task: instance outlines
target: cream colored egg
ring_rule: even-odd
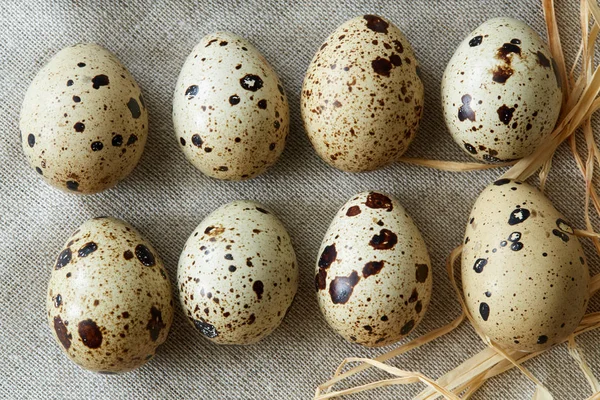
[[[346,22],[336,29],[326,40],[314,57],[306,72],[301,95],[301,110],[305,129],[316,152],[324,161],[341,170],[354,172],[378,169],[397,160],[405,151],[416,134],[423,108],[423,85],[418,75],[418,63],[409,42],[398,28],[386,19],[373,15],[364,15]]]
[[[180,257],[178,272],[178,285],[182,307],[189,321],[207,338],[218,344],[251,344],[267,336],[279,326],[291,305],[297,289],[298,273],[295,254],[288,233],[278,218],[263,206],[251,201],[235,201],[221,207],[206,217],[190,236]]]
[[[102,217],[89,220],[73,233],[56,260],[49,283],[46,305],[49,325],[58,344],[71,360],[86,369],[103,373],[126,372],[139,367],[155,355],[156,348],[166,340],[173,318],[173,303],[170,283],[162,262],[153,248],[131,225],[113,218]]]
[[[441,93],[444,114],[448,130],[461,148],[477,159],[489,162],[498,162],[518,159],[531,154],[542,141],[552,132],[560,113],[562,93],[560,75],[548,47],[536,32],[522,22],[511,18],[496,18],[487,21],[477,28],[461,43],[448,64],[443,77]]]
[[[249,179],[262,173],[276,162],[284,148],[289,129],[289,112],[287,99],[280,81],[274,70],[256,48],[243,38],[229,32],[219,32],[204,37],[187,58],[180,73],[173,99],[173,122],[178,142],[188,160],[203,173],[214,178],[233,180]]]
[[[60,51],[40,70],[30,85],[22,104],[20,123],[23,150],[30,164],[43,178],[46,182],[64,191],[89,194],[99,192],[115,185],[131,173],[141,157],[147,137],[148,127],[148,116],[141,91],[131,74],[111,52],[95,44],[77,44]]]
[[[430,259],[423,239],[417,227],[396,199],[391,196],[377,192],[364,192],[355,196],[344,205],[333,219],[320,248],[316,269],[315,284],[320,308],[329,325],[347,340],[367,346],[385,346],[396,342],[411,332],[422,320],[431,298],[432,280]]]
[[[466,230],[462,261],[462,283],[467,306],[478,328],[495,342],[506,348],[527,351],[539,351],[562,341],[575,330],[584,314],[589,298],[588,288],[590,280],[586,260],[580,243],[569,223],[537,189],[525,183],[502,178],[483,190],[473,207]]]

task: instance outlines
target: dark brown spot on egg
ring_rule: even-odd
[[[27,139],[29,147],[33,148],[35,144],[36,140],[34,135],[33,134],[29,134]]]
[[[136,119],[140,117],[141,115],[141,110],[139,105],[136,99],[132,98],[131,97],[127,104],[133,118]]]
[[[101,330],[94,321],[90,319],[86,319],[78,323],[78,332],[81,339],[85,346],[90,348],[95,349],[101,346],[103,340],[103,336]]]
[[[556,224],[558,228],[562,231],[570,234],[574,234],[574,231],[570,224],[564,220],[560,218],[559,217],[556,221]]]
[[[488,260],[483,258],[480,258],[476,260],[474,264],[473,269],[476,273],[480,273],[483,272],[484,267],[487,265]]]
[[[103,143],[99,141],[94,141],[96,142],[92,142],[91,146],[91,150],[95,152],[103,149]]]
[[[116,147],[120,147],[121,146],[123,142],[123,138],[122,135],[118,134],[112,138],[112,145]]]
[[[353,206],[349,208],[346,213],[346,216],[352,217],[357,215],[361,213],[361,210],[359,206]]]
[[[198,320],[192,319],[192,321],[197,330],[199,330],[202,334],[208,338],[214,338],[218,336],[218,332],[216,328],[211,324],[206,322],[202,319]]]
[[[496,57],[496,58],[500,59],[507,63],[510,63],[512,54],[516,54],[521,55],[521,48],[518,46],[512,43],[505,43],[497,50]]]
[[[375,60],[373,60],[371,64],[374,72],[379,75],[389,77],[391,69],[392,69],[392,64],[388,59],[382,58],[378,56]]]
[[[545,68],[550,68],[551,64],[549,59],[540,51],[537,51],[536,56],[537,54],[537,63],[541,66]]]
[[[222,227],[218,226],[209,226],[204,230],[204,234],[211,236],[217,236],[223,233],[226,230]]]
[[[552,234],[560,238],[563,242],[568,242],[569,240],[569,236],[565,233],[557,229],[553,229]]]
[[[81,257],[86,257],[90,254],[97,250],[98,248],[97,244],[94,242],[88,242],[78,250],[78,256]]]
[[[240,103],[240,97],[236,95],[233,95],[229,97],[229,103],[232,105],[236,105]]]
[[[517,208],[511,212],[508,222],[508,224],[512,226],[513,225],[519,224],[523,222],[528,219],[530,215],[530,211],[524,208]]]
[[[369,245],[378,250],[388,250],[393,248],[397,243],[397,235],[391,231],[387,229],[381,229],[379,234],[375,234],[370,241]]]
[[[360,278],[356,271],[352,271],[349,277],[341,276],[337,276],[331,281],[329,291],[331,299],[334,304],[345,304],[350,298],[354,289],[355,285],[359,282]]]
[[[322,268],[326,269],[330,267],[332,263],[336,260],[337,254],[335,243],[334,244],[326,246],[323,251],[318,262],[319,269],[320,268]]]
[[[392,200],[388,197],[380,193],[374,192],[370,192],[367,197],[365,204],[367,207],[375,209],[387,209],[387,212],[392,211],[393,207]]]
[[[133,258],[133,252],[132,254],[131,250],[126,250],[123,254],[123,255],[125,259],[125,260],[129,260]]]
[[[492,72],[493,72],[492,80],[498,83],[503,84],[511,77],[514,72],[512,68],[505,66],[501,65],[495,67]]]
[[[548,341],[548,337],[546,335],[543,335],[539,336],[537,340],[537,344],[544,344]]]
[[[315,287],[317,291],[326,289],[326,284],[327,270],[322,268],[321,267],[315,277]]]
[[[492,78],[494,82],[503,84],[511,77],[514,72],[511,66],[512,58],[513,54],[521,55],[521,51],[520,47],[512,43],[504,43],[497,51],[495,57],[503,62],[503,64],[498,65],[492,70],[493,76]]]
[[[267,101],[263,99],[259,101],[258,102],[258,107],[261,109],[266,109],[267,107]]]
[[[92,80],[94,90],[95,89],[99,89],[100,87],[109,85],[109,80],[108,76],[102,74],[95,76]]]
[[[75,131],[80,133],[84,131],[85,129],[85,125],[83,123],[79,122],[78,122],[74,124],[74,127]]]
[[[71,344],[72,335],[68,333],[68,331],[60,316],[57,316],[53,318],[54,323],[54,327],[57,337],[65,349],[67,350],[70,348]]]
[[[203,143],[202,139],[201,138],[198,134],[193,134],[191,138],[192,144],[197,147],[201,147]]]
[[[474,47],[479,46],[482,42],[483,38],[484,37],[480,35],[474,37],[469,41],[469,45],[470,47]]]
[[[72,191],[78,191],[78,189],[79,183],[75,181],[67,181],[66,184],[67,189],[71,190]]]
[[[467,151],[472,154],[477,154],[477,150],[474,146],[469,143],[465,143],[464,146]]]
[[[155,258],[151,251],[143,244],[138,244],[135,248],[135,254],[138,260],[145,266],[146,266],[150,267],[155,265]]]
[[[151,340],[155,342],[158,338],[162,329],[166,327],[166,323],[165,325],[162,318],[162,314],[160,310],[153,306],[152,306],[150,311],[151,317],[147,325],[146,324],[146,329],[149,331]]]
[[[499,107],[497,111],[500,121],[506,125],[508,125],[512,119],[515,108],[509,107],[505,104],[500,107]]]
[[[183,146],[187,145],[186,144],[186,142],[184,138],[182,137],[180,137],[180,144]]]
[[[395,66],[401,66],[402,64],[402,60],[400,56],[396,54],[392,54],[389,59],[391,63]]]
[[[240,84],[245,90],[249,90],[250,91],[255,92],[262,88],[263,86],[263,82],[261,78],[259,76],[251,74],[247,74],[242,78],[240,80]]]
[[[59,255],[57,261],[55,265],[55,270],[61,269],[61,268],[70,263],[72,257],[72,253],[70,248],[65,248]]]
[[[479,310],[481,318],[485,321],[487,321],[489,317],[490,309],[488,304],[484,302],[483,301],[480,305]]]
[[[262,281],[258,280],[254,282],[252,287],[254,292],[256,293],[258,301],[259,300],[261,300],[264,292],[264,285]]]
[[[414,320],[410,320],[401,328],[401,332],[400,330],[401,335],[405,335],[409,334],[412,330],[414,328],[415,324]]]
[[[388,33],[388,30],[389,24],[380,17],[375,15],[364,15],[364,19],[365,19],[367,23],[367,27],[371,30],[375,32],[382,33]]]
[[[135,143],[138,139],[138,138],[135,134],[131,134],[129,137],[127,142],[126,145],[131,145]]]
[[[422,301],[420,300],[416,303],[415,307],[415,311],[416,313],[420,313],[421,312],[423,307],[422,305]]]
[[[513,251],[520,251],[523,247],[524,246],[522,242],[515,242],[511,244],[510,249]]]
[[[54,306],[57,308],[61,306],[62,304],[62,298],[61,294],[57,294],[53,299],[54,303]]]
[[[424,283],[427,279],[429,272],[429,266],[426,264],[416,264],[416,278],[417,282],[422,283]]]
[[[199,89],[197,85],[190,85],[186,90],[184,95],[188,97],[188,100],[190,100],[195,97],[198,93]]]
[[[417,290],[416,288],[412,291],[411,295],[408,300],[409,303],[413,303],[417,301],[419,295]]]
[[[467,119],[473,122],[476,120],[476,116],[474,112],[471,107],[471,103],[472,97],[468,94],[464,94],[461,98],[462,105],[459,107],[458,114],[458,118],[461,122]]]
[[[364,278],[368,278],[369,276],[377,274],[381,271],[384,266],[384,261],[369,261],[371,262],[367,262],[363,268],[362,272]]]

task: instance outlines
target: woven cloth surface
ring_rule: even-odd
[[[232,1],[166,1],[2,0],[0,18],[0,398],[111,399],[153,398],[164,399],[310,399],[317,384],[327,380],[346,356],[374,357],[388,349],[366,349],[347,343],[327,327],[319,312],[314,291],[314,265],[321,240],[336,210],[355,193],[373,188],[396,195],[421,229],[432,258],[434,282],[432,303],[422,324],[411,335],[411,339],[447,323],[459,315],[459,306],[444,270],[445,256],[460,242],[472,203],[483,188],[501,174],[500,170],[454,173],[398,164],[374,172],[358,174],[341,173],[322,162],[314,152],[302,127],[298,99],[305,70],[324,39],[342,22],[364,13],[383,15],[399,26],[412,44],[420,62],[425,88],[425,109],[421,128],[406,156],[446,160],[471,161],[452,140],[443,122],[439,93],[442,73],[456,46],[478,25],[491,17],[508,16],[524,20],[545,38],[543,11],[539,1],[417,0],[413,1],[351,0],[280,2],[268,0]],[[292,308],[279,329],[258,344],[243,347],[214,345],[201,337],[186,321],[179,305],[169,338],[151,362],[137,370],[117,377],[87,373],[68,360],[55,342],[46,323],[45,302],[47,284],[55,258],[71,232],[91,216],[110,215],[130,222],[154,244],[175,282],[178,257],[189,234],[211,210],[234,199],[252,199],[263,203],[276,212],[289,230],[298,258],[301,285]],[[140,164],[124,182],[102,194],[83,196],[63,193],[46,185],[25,160],[19,138],[19,112],[26,89],[38,70],[61,48],[80,42],[96,42],[111,50],[129,68],[144,92],[150,120],[149,138]],[[261,51],[281,77],[290,99],[291,130],[287,146],[279,162],[264,175],[246,182],[222,182],[204,176],[185,159],[174,136],[171,114],[172,95],[180,68],[194,45],[206,34],[225,29],[247,38]],[[391,361],[392,365],[437,377],[485,347],[467,322],[442,339]],[[525,364],[559,399],[584,399],[592,393],[564,344]],[[546,194],[576,227],[584,228],[582,180],[566,145],[556,155]],[[519,372],[511,371],[489,381],[478,393],[477,399],[530,399],[534,388]],[[573,60],[579,45],[578,1],[557,1],[562,42],[569,60]],[[409,399],[425,386],[418,385],[388,388],[352,397],[360,399]],[[600,373],[600,333],[591,331],[578,339],[595,374]],[[593,249],[585,243],[592,274],[600,271]],[[372,372],[353,383],[386,376]],[[600,302],[594,300],[588,311],[600,311]]]

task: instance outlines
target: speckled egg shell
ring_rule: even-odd
[[[417,227],[397,200],[391,196],[377,192],[364,192],[355,196],[344,205],[333,219],[320,248],[316,269],[315,284],[320,309],[330,326],[347,340],[367,346],[384,346],[396,342],[408,334],[419,324],[427,309],[431,297],[432,279],[430,260],[425,244]]]
[[[555,63],[547,46],[536,32],[522,22],[511,18],[496,18],[483,23],[461,43],[448,64],[443,76],[441,94],[446,124],[455,141],[469,154],[477,159],[489,162],[498,162],[518,159],[529,155],[553,129],[560,113],[562,93],[560,77]]]
[[[289,112],[287,99],[280,81],[273,69],[256,48],[239,36],[226,32],[219,32],[204,37],[187,58],[180,73],[173,100],[173,122],[178,143],[189,161],[204,174],[215,178],[231,180],[249,179],[262,173],[276,162],[284,148],[289,129]]]
[[[313,58],[305,77],[301,95],[301,110],[305,129],[313,146],[320,157],[335,168],[353,172],[375,170],[395,161],[404,153],[417,131],[423,107],[423,85],[418,75],[418,64],[411,46],[399,29],[386,19],[372,15],[365,15],[346,22],[330,35]]]
[[[112,53],[95,44],[79,44],[61,50],[39,71],[27,90],[21,110],[20,127],[23,150],[30,164],[46,182],[64,191],[89,194],[99,192],[115,185],[132,171],[141,157],[147,137],[148,125],[148,116],[141,91],[131,74]]]
[[[58,344],[71,360],[86,369],[103,373],[126,372],[139,367],[154,356],[157,347],[166,340],[173,318],[173,303],[170,283],[162,262],[153,248],[131,225],[113,218],[102,217],[89,220],[75,231],[56,260],[49,283],[46,305],[49,325]]]
[[[288,234],[279,219],[262,205],[249,201],[234,201],[216,210],[205,218],[189,238],[179,260],[178,285],[182,307],[190,322],[207,338],[218,344],[251,344],[264,338],[279,326],[291,305],[297,289],[298,277],[295,254]]]
[[[473,207],[466,230],[462,259],[462,278],[465,300],[478,328],[494,341],[506,348],[524,351],[539,351],[560,342],[575,330],[584,314],[588,301],[589,272],[583,250],[571,227],[549,201],[535,188],[525,183],[502,178],[483,190]]]

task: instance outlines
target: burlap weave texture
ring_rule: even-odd
[[[370,350],[346,343],[327,327],[319,312],[314,294],[313,271],[320,242],[336,210],[357,191],[380,189],[398,197],[421,229],[432,257],[434,280],[433,299],[425,318],[412,337],[439,327],[459,315],[459,306],[444,271],[445,257],[461,240],[469,210],[480,190],[502,172],[498,170],[466,173],[443,172],[406,165],[395,165],[372,173],[348,174],[329,167],[316,156],[303,130],[299,110],[300,89],[307,66],[324,39],[344,21],[365,13],[383,15],[398,25],[413,45],[421,66],[425,89],[425,111],[420,131],[406,156],[471,162],[450,138],[442,119],[439,91],[443,69],[460,41],[484,20],[502,15],[522,19],[545,37],[542,9],[539,1],[407,1],[350,0],[281,2],[267,0],[233,1],[67,1],[1,0],[0,5],[0,398],[111,399],[153,398],[168,399],[309,399],[316,385],[326,380],[345,356],[378,356],[383,350]],[[169,339],[159,350],[156,358],[139,370],[118,377],[88,374],[67,360],[52,337],[45,318],[45,294],[51,266],[63,243],[81,223],[92,216],[111,215],[132,222],[155,246],[175,282],[178,257],[189,234],[211,210],[234,199],[252,199],[270,206],[287,226],[296,249],[300,271],[300,289],[290,313],[276,332],[259,344],[243,347],[213,345],[199,336],[185,320],[179,306]],[[19,139],[19,111],[26,89],[38,70],[61,48],[79,42],[96,42],[112,50],[130,70],[142,88],[150,115],[150,136],[139,166],[123,183],[104,193],[83,197],[62,193],[44,184],[26,162]],[[179,70],[194,45],[207,33],[226,29],[247,38],[263,53],[281,77],[290,100],[291,134],[281,160],[267,173],[250,181],[238,183],[217,181],[204,176],[186,161],[173,134],[171,114],[172,95]],[[456,331],[430,345],[392,361],[393,365],[437,377],[485,347],[467,323]],[[563,345],[526,365],[560,399],[584,399],[592,393]],[[576,227],[584,227],[582,206],[583,186],[565,145],[555,158],[547,189],[548,195]],[[534,388],[514,370],[493,380],[482,389],[477,399],[530,399]],[[572,60],[579,46],[578,1],[557,1],[560,26],[568,59]],[[599,332],[591,332],[578,339],[595,374],[600,374]],[[354,398],[367,399],[408,399],[423,387],[418,385],[383,389]],[[593,273],[600,271],[597,258],[586,242],[586,250]],[[590,311],[600,309],[597,299],[590,306]]]

